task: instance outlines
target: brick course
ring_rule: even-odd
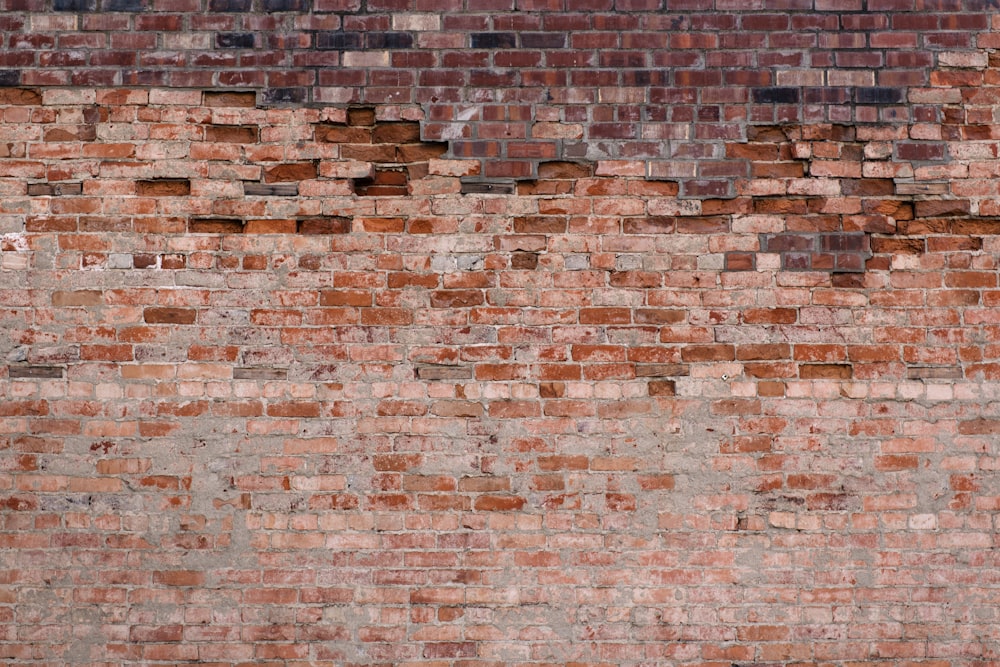
[[[626,0],[437,3],[339,0],[56,0],[43,6],[0,0],[5,50],[0,55],[0,477],[0,657],[15,664],[452,665],[987,664],[998,653],[995,573],[1000,374],[995,41],[989,2]]]

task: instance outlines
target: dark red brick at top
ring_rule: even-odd
[[[990,32],[999,0],[0,0],[0,86],[141,86],[256,90],[263,105],[339,104],[418,105],[423,109],[422,139],[448,142],[452,157],[481,158],[486,179],[533,179],[540,162],[556,160],[636,160],[645,163],[648,177],[681,181],[683,195],[726,194],[726,182],[748,175],[745,163],[725,164],[724,143],[745,139],[748,124],[833,122],[843,124],[936,122],[939,109],[918,104],[913,91],[943,84],[931,75],[945,68],[961,68],[1000,44],[1000,34]]]

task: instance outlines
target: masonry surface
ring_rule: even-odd
[[[990,0],[152,0],[0,0],[0,635],[0,659],[15,665],[677,665],[891,665],[954,667],[1000,662],[1000,120],[1000,21]]]

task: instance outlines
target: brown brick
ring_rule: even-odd
[[[203,94],[203,104],[208,107],[223,107],[252,108],[256,106],[256,93],[252,91],[205,91]]]
[[[299,162],[276,165],[264,168],[264,183],[276,183],[300,181],[317,178],[317,165],[313,162]]]
[[[372,131],[372,143],[381,144],[407,144],[418,143],[420,140],[420,124],[415,122],[385,122],[381,123],[377,123]]]
[[[136,194],[140,196],[150,196],[154,197],[165,196],[186,196],[190,194],[191,187],[189,179],[162,179],[158,180],[145,180],[136,182]]]
[[[368,107],[355,107],[347,109],[347,123],[351,126],[356,126],[369,127],[374,125],[376,116],[374,108]]]
[[[847,364],[799,364],[799,377],[806,379],[851,379],[853,372],[852,366]]]
[[[173,308],[149,307],[144,310],[144,322],[152,324],[194,324],[196,319],[197,313],[196,309],[186,308]]]
[[[672,396],[676,395],[676,382],[673,380],[653,380],[648,383],[648,391],[650,396]]]
[[[42,97],[37,90],[16,88],[0,88],[0,105],[11,105],[38,106],[42,104]]]
[[[215,218],[193,218],[188,221],[188,231],[192,233],[215,234],[238,234],[243,232],[244,224],[242,220],[235,219]]]
[[[361,127],[327,126],[317,126],[315,129],[315,136],[317,141],[329,143],[348,144],[368,144],[372,143],[372,129]],[[342,152],[340,157],[349,157]],[[394,155],[394,150],[389,153]]]
[[[257,142],[259,137],[259,128],[255,126],[215,125],[210,125],[205,128],[205,140],[210,142],[219,143],[253,144]]]

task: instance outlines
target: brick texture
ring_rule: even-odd
[[[359,0],[197,0],[161,3],[150,0],[3,0],[0,33],[7,50],[0,59],[0,86],[150,86],[251,91],[272,106],[322,103],[419,106],[428,113],[422,127],[423,139],[448,143],[452,156],[480,159],[484,176],[521,180],[536,176],[538,163],[554,159],[617,159],[646,163],[649,177],[684,172],[684,190],[693,197],[725,195],[727,174],[718,170],[726,141],[745,139],[748,123],[935,123],[926,107],[953,88],[980,84],[996,41],[989,0],[849,2],[641,0],[583,2],[406,0],[367,3]]]
[[[0,659],[19,665],[789,665],[990,665],[1000,651],[996,563],[1000,426],[1000,239],[996,105],[1000,82],[990,2],[697,0],[390,2],[386,0],[53,0],[48,3],[0,0],[0,371]]]

